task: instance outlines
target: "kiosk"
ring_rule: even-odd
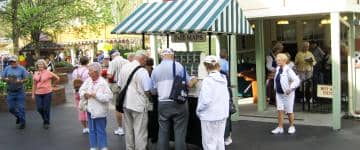
[[[236,62],[237,40],[237,35],[254,34],[249,23],[246,19],[237,1],[235,0],[179,0],[175,1],[152,3],[144,3],[139,7],[129,16],[116,27],[111,33],[114,34],[139,34],[143,36],[143,47],[145,50],[144,38],[145,40],[145,35],[153,35],[168,36],[167,45],[169,48],[169,35],[184,35],[182,36],[174,36],[181,40],[181,38],[190,34],[204,34],[210,39],[212,35],[216,35],[220,34],[224,35],[228,35],[228,43],[230,68],[231,84],[234,88],[233,91],[237,91],[237,66]],[[197,102],[196,96],[189,100],[189,118],[187,138],[187,142],[202,147],[201,142],[201,133],[200,122],[195,113]],[[191,54],[188,49],[185,52],[177,53],[175,57],[179,61],[183,61],[183,65],[187,68],[189,73],[193,75],[197,75],[197,71],[200,55],[196,53],[191,52]],[[149,131],[154,130],[153,126],[157,120],[150,118],[149,123],[153,127],[149,127]],[[211,39],[209,41],[209,54],[211,54]],[[155,113],[149,112],[153,118],[157,118]],[[150,49],[157,55],[157,49],[155,45],[155,49]],[[148,137],[152,136],[150,132]],[[156,44],[156,42],[151,44]]]

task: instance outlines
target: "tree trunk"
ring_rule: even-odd
[[[32,32],[31,33],[31,40],[35,45],[35,55],[38,59],[40,56],[40,41],[41,29],[37,29]]]
[[[11,1],[12,11],[12,15],[11,13],[12,21],[12,38],[13,42],[14,54],[18,54],[19,50],[19,43],[20,33],[20,29],[18,23],[18,17],[17,13],[19,2],[19,0],[13,0]]]

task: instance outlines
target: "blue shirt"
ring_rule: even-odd
[[[9,65],[4,70],[2,74],[2,78],[9,78],[11,79],[12,77],[17,78],[14,80],[23,80],[28,78],[28,73],[24,67],[19,65],[17,67],[13,68],[13,67]],[[13,92],[21,90],[23,90],[23,83],[19,84],[20,83],[16,83],[9,81],[8,84],[8,90]]]
[[[224,72],[226,72],[227,76],[229,73],[229,62],[225,59],[221,58],[220,61],[220,70]]]
[[[276,85],[277,85],[276,88],[276,92],[280,94],[284,94],[284,92],[282,88],[281,84],[280,80],[281,82],[281,74],[283,73],[283,69],[280,68],[278,73],[275,79]]]
[[[172,87],[174,78],[173,73],[173,60],[164,60],[156,67],[155,67],[153,71],[151,76],[153,87],[156,91],[157,92],[159,101],[172,101],[169,97]],[[183,77],[184,73],[184,68],[180,63],[176,62],[175,63],[175,71],[176,75],[179,75]],[[190,79],[189,75],[186,72],[186,81],[187,83]]]

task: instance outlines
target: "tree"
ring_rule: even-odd
[[[107,24],[112,22],[111,12],[107,9],[111,6],[111,0],[11,0],[11,2],[7,5],[5,10],[0,13],[5,19],[12,24],[12,36],[14,44],[14,52],[16,53],[18,49],[18,41],[19,37],[24,37],[28,38],[38,46],[40,39],[40,34],[50,29],[61,29],[67,26],[73,25],[72,21],[76,19],[82,24],[90,25],[94,26],[98,24]],[[36,54],[39,55],[39,52],[37,48]]]

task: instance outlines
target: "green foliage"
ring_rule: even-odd
[[[65,61],[61,61],[59,62],[55,62],[55,68],[62,67],[73,67],[72,64],[69,63]]]
[[[25,81],[24,86],[25,90],[28,91],[32,89],[33,80],[31,79],[33,78],[31,73],[30,75],[29,73],[29,76],[27,80]],[[4,94],[7,93],[7,83],[2,80],[0,80],[0,94]]]
[[[18,18],[17,23],[20,30],[20,35],[23,37],[30,37],[33,42],[37,42],[38,39],[41,32],[44,32],[50,29],[60,30],[67,26],[74,26],[83,25],[87,25],[94,26],[100,24],[106,24],[113,23],[111,13],[111,9],[109,10],[111,6],[111,0],[20,0],[17,11],[17,16]],[[13,18],[11,15],[13,11],[10,3],[2,13],[0,10],[0,14],[6,22],[11,23]]]
[[[72,64],[69,63],[65,61],[61,61],[59,62],[55,62],[54,66],[56,67],[54,68],[61,67],[73,67]]]
[[[0,94],[2,94],[6,93],[7,83],[1,80],[0,83]]]
[[[28,80],[25,81],[24,86],[26,90],[27,91],[32,89],[33,79],[32,74],[29,74],[29,76]]]

